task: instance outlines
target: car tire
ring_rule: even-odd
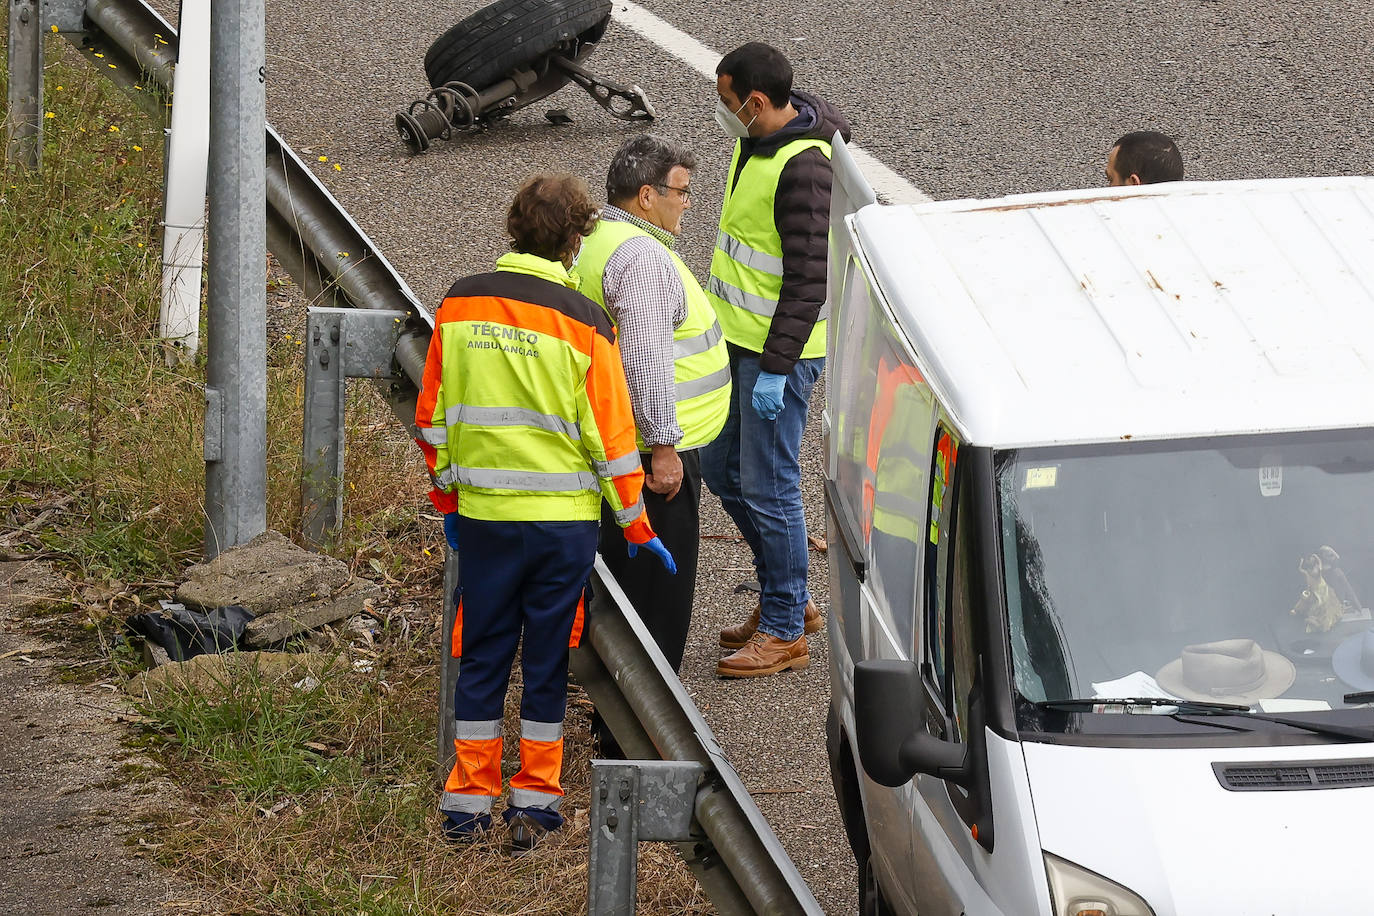
[[[863,916],[896,916],[885,900],[873,868],[871,855],[864,857],[859,864],[858,882],[859,888],[859,913]]]
[[[449,82],[463,82],[479,91],[501,80],[516,70],[528,67],[562,43],[576,38],[584,42],[597,42],[607,29],[612,7],[612,0],[498,0],[462,20],[439,37],[425,54],[424,69],[431,86],[437,88]]]

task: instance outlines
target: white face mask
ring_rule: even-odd
[[[732,111],[718,98],[714,114],[715,121],[728,136],[736,138],[747,138],[749,134],[749,128],[757,117],[752,118],[748,125],[744,124],[738,116],[738,111],[742,110],[749,103],[747,98],[736,111]]]

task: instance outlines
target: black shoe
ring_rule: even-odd
[[[454,845],[468,845],[483,839],[490,831],[492,822],[490,815],[446,814],[442,826],[444,839]]]
[[[532,851],[549,831],[533,817],[526,814],[517,814],[509,819],[508,823],[509,835],[509,851],[511,855],[517,857],[525,855]]]

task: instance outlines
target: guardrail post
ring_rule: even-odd
[[[8,114],[6,118],[6,159],[35,171],[41,166],[43,105],[43,35],[41,29],[39,3],[35,0],[9,0],[7,53],[8,69]]]
[[[456,728],[454,704],[456,683],[461,660],[452,656],[451,641],[456,618],[456,607],[453,595],[458,582],[459,556],[445,545],[445,560],[443,586],[443,626],[440,634],[439,657],[440,661],[439,712],[436,764],[438,783],[442,786],[453,766],[456,756],[455,740]]]
[[[302,532],[306,542],[317,547],[336,535],[342,518],[345,436],[345,414],[348,378],[382,379],[395,377],[395,349],[407,312],[345,308],[311,307],[308,311],[304,373],[305,377],[302,480]]]
[[[698,785],[705,768],[701,763],[686,761],[616,761],[592,760],[591,834],[588,893],[588,916],[631,916],[635,913],[638,845],[641,840],[682,842],[692,838],[692,819]]]

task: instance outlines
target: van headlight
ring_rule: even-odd
[[[1154,916],[1154,911],[1142,898],[1130,890],[1078,865],[1046,852],[1044,858],[1052,899],[1054,916]]]

